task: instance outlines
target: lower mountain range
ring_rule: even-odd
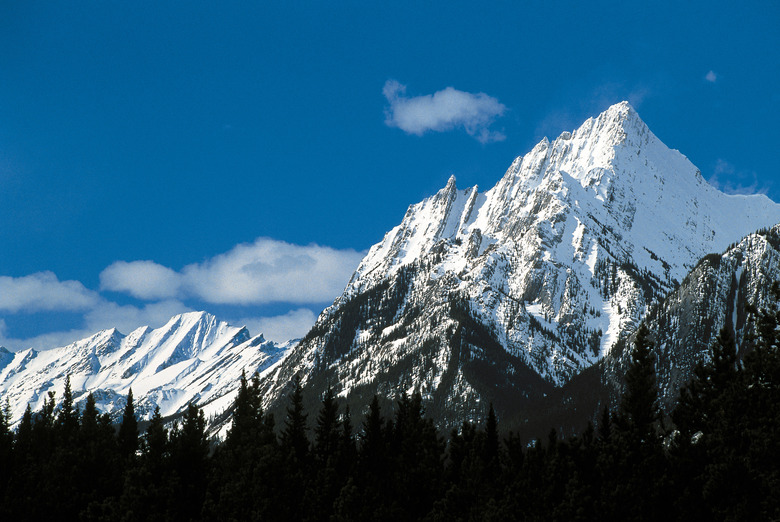
[[[345,289],[320,316],[305,338],[278,345],[202,312],[176,316],[160,329],[141,328],[125,336],[111,329],[59,349],[10,353],[0,347],[0,396],[10,404],[12,422],[18,422],[28,404],[37,410],[52,390],[60,397],[68,375],[77,404],[93,392],[100,410],[118,416],[132,387],[139,415],[147,418],[157,405],[165,416],[177,416],[192,401],[205,409],[213,433],[224,432],[224,414],[233,401],[241,372],[258,375],[265,409],[283,414],[295,375],[302,380],[306,401],[317,404],[328,387],[354,411],[363,411],[375,394],[388,401],[408,392],[420,392],[428,414],[444,429],[485,417],[491,402],[503,424],[536,437],[551,427],[575,429],[618,400],[636,329],[644,322],[651,331],[662,406],[669,411],[696,364],[708,357],[710,345],[722,327],[734,333],[740,354],[748,350],[755,325],[750,311],[772,306],[771,286],[780,276],[780,206],[763,196],[725,195],[709,185],[685,156],[664,146],[625,101],[551,142],[545,139],[524,156],[517,158],[496,185],[488,191],[458,189],[454,177],[435,195],[409,208],[402,221],[368,252]]]

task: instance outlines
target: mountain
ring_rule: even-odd
[[[780,280],[780,224],[748,235],[732,245],[721,254],[711,254],[704,257],[682,282],[680,286],[649,312],[645,320],[655,339],[656,368],[662,405],[669,411],[676,402],[680,386],[689,380],[697,363],[709,359],[711,347],[722,328],[726,328],[733,334],[740,359],[751,346],[751,337],[755,332],[755,316],[750,314],[750,310],[769,310],[778,299],[773,293],[772,286]],[[611,388],[618,389],[620,383],[610,382],[609,376],[621,375],[628,362],[630,338],[626,337],[604,361],[604,373]]]
[[[333,386],[338,395],[359,406],[374,393],[387,396],[418,389],[424,396],[429,412],[446,425],[483,415],[490,400],[504,417],[513,415],[608,356],[623,332],[631,332],[652,306],[676,289],[704,255],[721,251],[750,232],[780,222],[780,207],[764,196],[726,195],[708,184],[684,155],[665,146],[648,128],[629,104],[623,101],[552,142],[544,139],[525,156],[517,158],[494,187],[483,193],[476,187],[458,190],[454,177],[435,195],[409,208],[400,224],[369,250],[342,294],[320,316],[312,330],[261,383],[269,407],[288,392],[292,376],[299,373],[315,398],[328,386]]]
[[[265,408],[282,415],[294,375],[301,375],[310,412],[328,386],[358,412],[377,394],[389,400],[402,392],[421,391],[429,414],[444,427],[482,418],[491,401],[503,421],[530,427],[532,416],[544,427],[574,422],[576,415],[590,416],[603,401],[615,399],[628,358],[631,335],[641,321],[647,321],[657,343],[657,367],[664,404],[669,407],[722,325],[731,325],[742,345],[748,329],[745,304],[767,305],[772,281],[777,280],[780,228],[780,206],[763,196],[725,195],[711,186],[682,154],[665,146],[624,101],[550,143],[546,138],[527,154],[516,159],[495,186],[483,193],[476,187],[459,190],[453,177],[440,192],[409,208],[400,223],[367,253],[343,292],[322,314],[303,340],[278,345],[201,312],[176,316],[160,329],[140,328],[126,336],[109,329],[57,350],[10,352],[0,347],[0,395],[9,399],[14,423],[20,418],[27,404],[38,410],[51,390],[61,396],[67,374],[78,405],[93,391],[100,409],[117,418],[132,386],[139,415],[146,418],[158,404],[164,416],[175,415],[194,400],[212,417],[211,432],[223,430],[241,371],[260,374]]]
[[[772,287],[780,280],[780,224],[750,234],[731,245],[720,254],[709,254],[703,257],[675,290],[651,308],[643,320],[651,335],[660,402],[663,411],[670,414],[678,400],[681,386],[689,381],[697,364],[710,359],[712,346],[722,328],[726,328],[735,338],[738,358],[742,359],[752,348],[752,336],[756,334],[756,313],[772,311],[778,300]],[[520,434],[527,438],[535,437],[554,426],[566,433],[573,433],[600,414],[605,405],[615,409],[625,386],[623,378],[629,365],[635,331],[626,331],[606,356],[534,405],[534,409],[525,416],[526,423]]]
[[[234,327],[205,312],[192,312],[173,317],[162,328],[141,327],[124,336],[115,329],[105,330],[65,347],[42,351],[30,349],[13,353],[0,348],[0,397],[8,398],[14,423],[20,419],[28,403],[34,411],[40,409],[49,391],[56,391],[56,398],[62,398],[66,376],[70,376],[75,403],[80,406],[89,392],[93,392],[99,409],[115,418],[121,415],[129,388],[133,389],[136,413],[142,418],[149,417],[157,404],[163,416],[173,415],[184,410],[189,402],[195,401],[208,416],[222,412],[230,406],[243,369],[249,377],[256,371],[262,373],[280,360],[289,348],[289,343],[279,345],[264,339],[262,335],[252,337],[245,327]]]

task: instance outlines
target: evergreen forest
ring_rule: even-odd
[[[296,380],[284,417],[278,422],[261,407],[258,378],[242,378],[232,412],[232,425],[222,442],[207,439],[205,415],[193,404],[170,430],[157,411],[141,434],[130,394],[119,428],[98,412],[91,395],[82,410],[75,409],[69,385],[58,409],[51,394],[42,410],[34,413],[28,408],[20,424],[12,431],[7,410],[0,417],[0,520],[165,521],[213,520],[224,521],[403,521],[516,520],[520,521],[637,520],[780,520],[780,339],[777,314],[762,314],[750,347],[738,356],[733,335],[724,328],[707,362],[699,365],[692,380],[681,390],[678,405],[671,415],[663,415],[658,406],[651,333],[643,326],[637,333],[621,402],[611,411],[607,408],[575,436],[563,438],[555,428],[545,437],[531,443],[503,430],[491,407],[482,424],[464,423],[450,434],[441,434],[425,413],[421,394],[399,396],[391,411],[383,411],[376,396],[356,424],[349,410],[342,411],[332,389],[323,395],[318,411],[305,411],[302,385]]]

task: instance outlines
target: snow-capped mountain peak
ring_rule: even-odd
[[[50,391],[56,392],[56,397],[61,399],[66,377],[70,377],[72,390],[77,404],[86,399],[87,392],[94,392],[99,409],[113,415],[121,413],[127,393],[132,387],[136,402],[136,411],[144,418],[158,405],[163,415],[172,415],[182,410],[191,401],[197,402],[210,415],[221,412],[230,405],[242,371],[248,375],[266,371],[279,361],[291,344],[278,345],[265,340],[262,335],[252,337],[246,327],[235,327],[205,312],[191,312],[172,317],[165,325],[156,329],[145,326],[136,329],[126,336],[113,329],[104,330],[64,347],[43,351],[30,349],[14,353],[0,350],[0,391],[10,402],[13,423],[18,421],[29,402],[34,411],[40,408]]]
[[[780,222],[780,206],[763,196],[730,196],[709,185],[685,155],[662,144],[627,102],[621,102],[552,141],[544,139],[528,153],[516,159],[495,186],[483,193],[476,188],[458,189],[453,176],[437,194],[409,207],[400,224],[369,250],[340,297],[320,317],[312,332],[280,366],[280,376],[302,373],[341,383],[343,396],[365,386],[427,390],[430,399],[471,404],[492,388],[469,372],[463,350],[468,344],[470,356],[491,365],[485,350],[502,346],[508,371],[516,375],[528,369],[552,385],[561,385],[608,353],[621,332],[631,331],[652,304],[673,290],[704,254],[721,251],[750,232]],[[396,368],[400,361],[435,361],[421,366],[408,363],[404,369]],[[463,339],[465,325],[476,327],[468,342]],[[279,393],[278,385],[266,382],[270,398]]]

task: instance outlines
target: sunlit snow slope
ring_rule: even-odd
[[[182,411],[191,400],[202,407],[207,416],[224,411],[232,402],[243,369],[249,377],[255,372],[263,372],[279,361],[289,347],[266,341],[261,334],[252,338],[245,327],[233,327],[204,312],[194,312],[176,316],[160,329],[142,327],[125,336],[114,329],[103,331],[65,347],[44,351],[28,350],[12,353],[0,349],[0,396],[9,400],[13,422],[19,421],[28,403],[34,412],[40,409],[49,392],[54,391],[57,399],[61,399],[66,377],[70,376],[72,389],[77,405],[81,405],[89,392],[93,392],[99,409],[116,417],[124,409],[127,392],[132,388],[139,417],[147,419],[158,404],[164,417]]]
[[[316,387],[331,383],[343,397],[419,389],[436,409],[456,415],[484,410],[485,398],[495,400],[503,393],[529,397],[545,393],[545,384],[558,387],[608,353],[622,331],[631,331],[652,304],[673,290],[704,254],[721,251],[750,232],[780,222],[780,207],[765,196],[726,195],[708,184],[684,155],[663,145],[625,101],[551,142],[544,138],[531,152],[515,160],[493,189],[481,193],[477,187],[459,191],[453,178],[435,195],[409,208],[401,223],[369,250],[342,295],[320,316],[313,330],[263,382],[269,403],[284,393],[283,383],[299,372]]]

